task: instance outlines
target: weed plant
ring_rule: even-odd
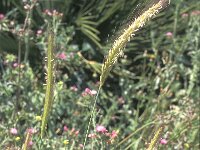
[[[54,1],[26,0],[21,1],[15,0],[10,1],[0,0],[0,149],[22,150],[31,149],[47,150],[56,149],[111,149],[116,150],[121,149],[126,150],[151,149],[168,150],[176,149],[181,150],[195,150],[199,149],[200,112],[199,108],[200,96],[200,48],[199,44],[200,34],[200,2],[196,0],[188,1],[179,0],[170,2],[166,0],[154,0],[148,1],[142,0],[116,0],[112,1],[102,0],[80,0]]]

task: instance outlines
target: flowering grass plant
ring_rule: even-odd
[[[200,48],[199,44],[200,34],[200,4],[198,0],[190,1],[178,1],[160,0],[142,1],[134,0],[130,1],[84,0],[80,1],[74,0],[63,1],[15,0],[10,1],[0,0],[0,149],[21,150],[35,149],[42,150],[50,149],[71,150],[94,149],[129,150],[148,149],[169,150],[174,149],[195,150],[199,148],[200,118],[199,114],[200,80]]]

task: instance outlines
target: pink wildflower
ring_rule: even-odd
[[[35,134],[37,132],[34,128],[30,128],[26,130],[28,131],[27,132],[31,134]]]
[[[82,148],[83,148],[83,144],[79,144],[79,147]]]
[[[63,60],[66,59],[66,55],[63,51],[62,53],[58,54],[57,58],[58,56],[58,58]]]
[[[50,10],[46,9],[44,12],[44,14],[49,15],[47,16],[52,16],[52,12]]]
[[[193,16],[197,15],[200,15],[200,10],[194,10],[196,11],[192,11],[191,15]]]
[[[188,16],[188,14],[186,13],[184,13],[180,16],[183,18],[189,17]]]
[[[78,89],[75,85],[70,87],[71,90],[76,92],[77,90],[78,92]]]
[[[86,88],[85,91],[87,94],[90,94],[91,90],[88,88]]]
[[[111,134],[111,133],[106,132],[105,135],[109,137]]]
[[[84,92],[83,91],[82,96],[91,95],[92,96],[97,94],[97,91],[96,90],[92,90],[88,88],[86,88]]]
[[[95,133],[91,133],[87,136],[90,138],[96,138],[96,134]]]
[[[68,131],[68,127],[65,125],[63,128],[63,129],[65,132]]]
[[[78,129],[75,133],[76,137],[77,135],[78,137],[79,131]]]
[[[0,13],[0,21],[3,20],[5,16],[3,15],[5,14]]]
[[[10,131],[11,134],[16,135],[17,135],[18,132],[16,128],[11,128]]]
[[[165,145],[169,142],[165,139],[161,139],[160,142],[160,144]]]
[[[100,125],[97,125],[96,127],[96,131],[100,133],[106,133],[107,131],[107,130],[104,126]]]
[[[70,132],[70,134],[73,134],[75,130],[75,128],[72,128]]]
[[[83,92],[82,95],[84,97],[88,95],[86,92]]]
[[[173,33],[171,32],[167,32],[165,35],[169,38],[173,37]]]
[[[91,90],[90,93],[92,95],[96,95],[97,93],[97,91],[95,90]]]
[[[43,31],[41,30],[37,30],[37,34],[38,36],[42,34]]]
[[[113,130],[110,136],[112,139],[116,138],[118,134],[118,132],[114,130]]]
[[[54,9],[53,11],[53,15],[57,15],[58,12]]]
[[[33,144],[33,142],[31,141],[29,141],[28,146],[32,146]]]
[[[13,65],[14,68],[18,67],[19,65],[16,61]]]
[[[89,88],[85,88],[84,92],[82,92],[82,96],[84,97],[91,94],[91,90]]]

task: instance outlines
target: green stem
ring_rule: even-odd
[[[115,148],[119,147],[121,144],[125,142],[132,137],[132,136],[146,127],[150,125],[155,124],[155,122],[151,122],[149,123],[148,123],[145,125],[139,128],[135,131],[129,135],[120,142],[119,141],[119,145],[118,143],[117,146]]]
[[[46,127],[48,118],[53,101],[53,92],[54,76],[54,70],[53,72],[54,66],[54,35],[52,31],[49,34],[48,38],[48,42],[47,57],[47,81],[46,83],[47,85],[45,99],[44,110],[42,118],[41,133],[41,139],[44,135],[44,132]]]
[[[89,121],[87,128],[86,134],[85,137],[83,146],[83,150],[85,150],[85,146],[86,146],[87,139],[89,132],[90,127],[92,120],[95,110],[95,108],[97,101],[98,97],[101,87],[102,86],[100,86],[96,95],[94,103],[92,107],[92,109]]]

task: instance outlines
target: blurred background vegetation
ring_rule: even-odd
[[[42,145],[42,149],[64,147],[60,140],[64,139],[63,128],[64,124],[71,128],[75,128],[80,131],[79,136],[75,138],[67,137],[75,142],[74,149],[78,149],[78,144],[82,143],[88,121],[90,106],[93,102],[93,96],[83,96],[84,88],[98,89],[99,74],[103,60],[115,38],[122,33],[124,28],[150,4],[156,1],[132,0],[15,0],[0,0],[0,6],[0,122],[0,145],[3,149],[7,146],[20,147],[24,140],[24,133],[27,128],[33,127],[39,130],[40,122],[36,121],[34,117],[42,114],[45,86],[45,61],[47,44],[46,40],[49,23],[53,25],[56,38],[56,47],[55,51],[56,63],[55,99],[47,130],[49,139],[43,143],[37,142],[37,135],[32,138],[35,143],[32,148],[38,149]],[[118,140],[114,141],[120,143],[116,149],[144,149],[152,137],[156,126],[165,125],[162,137],[168,140],[167,145],[158,145],[157,149],[199,149],[199,127],[200,75],[200,0],[173,0],[167,8],[146,24],[144,28],[137,32],[136,36],[132,39],[124,50],[124,55],[114,67],[105,84],[98,100],[96,123],[105,125],[109,130],[119,130]],[[13,143],[14,137],[8,133],[11,127],[18,128],[21,140]],[[89,143],[96,143],[96,150],[103,145],[97,141],[89,140]],[[114,145],[104,144],[106,149],[110,149]],[[131,135],[123,141],[121,141],[129,135]]]

